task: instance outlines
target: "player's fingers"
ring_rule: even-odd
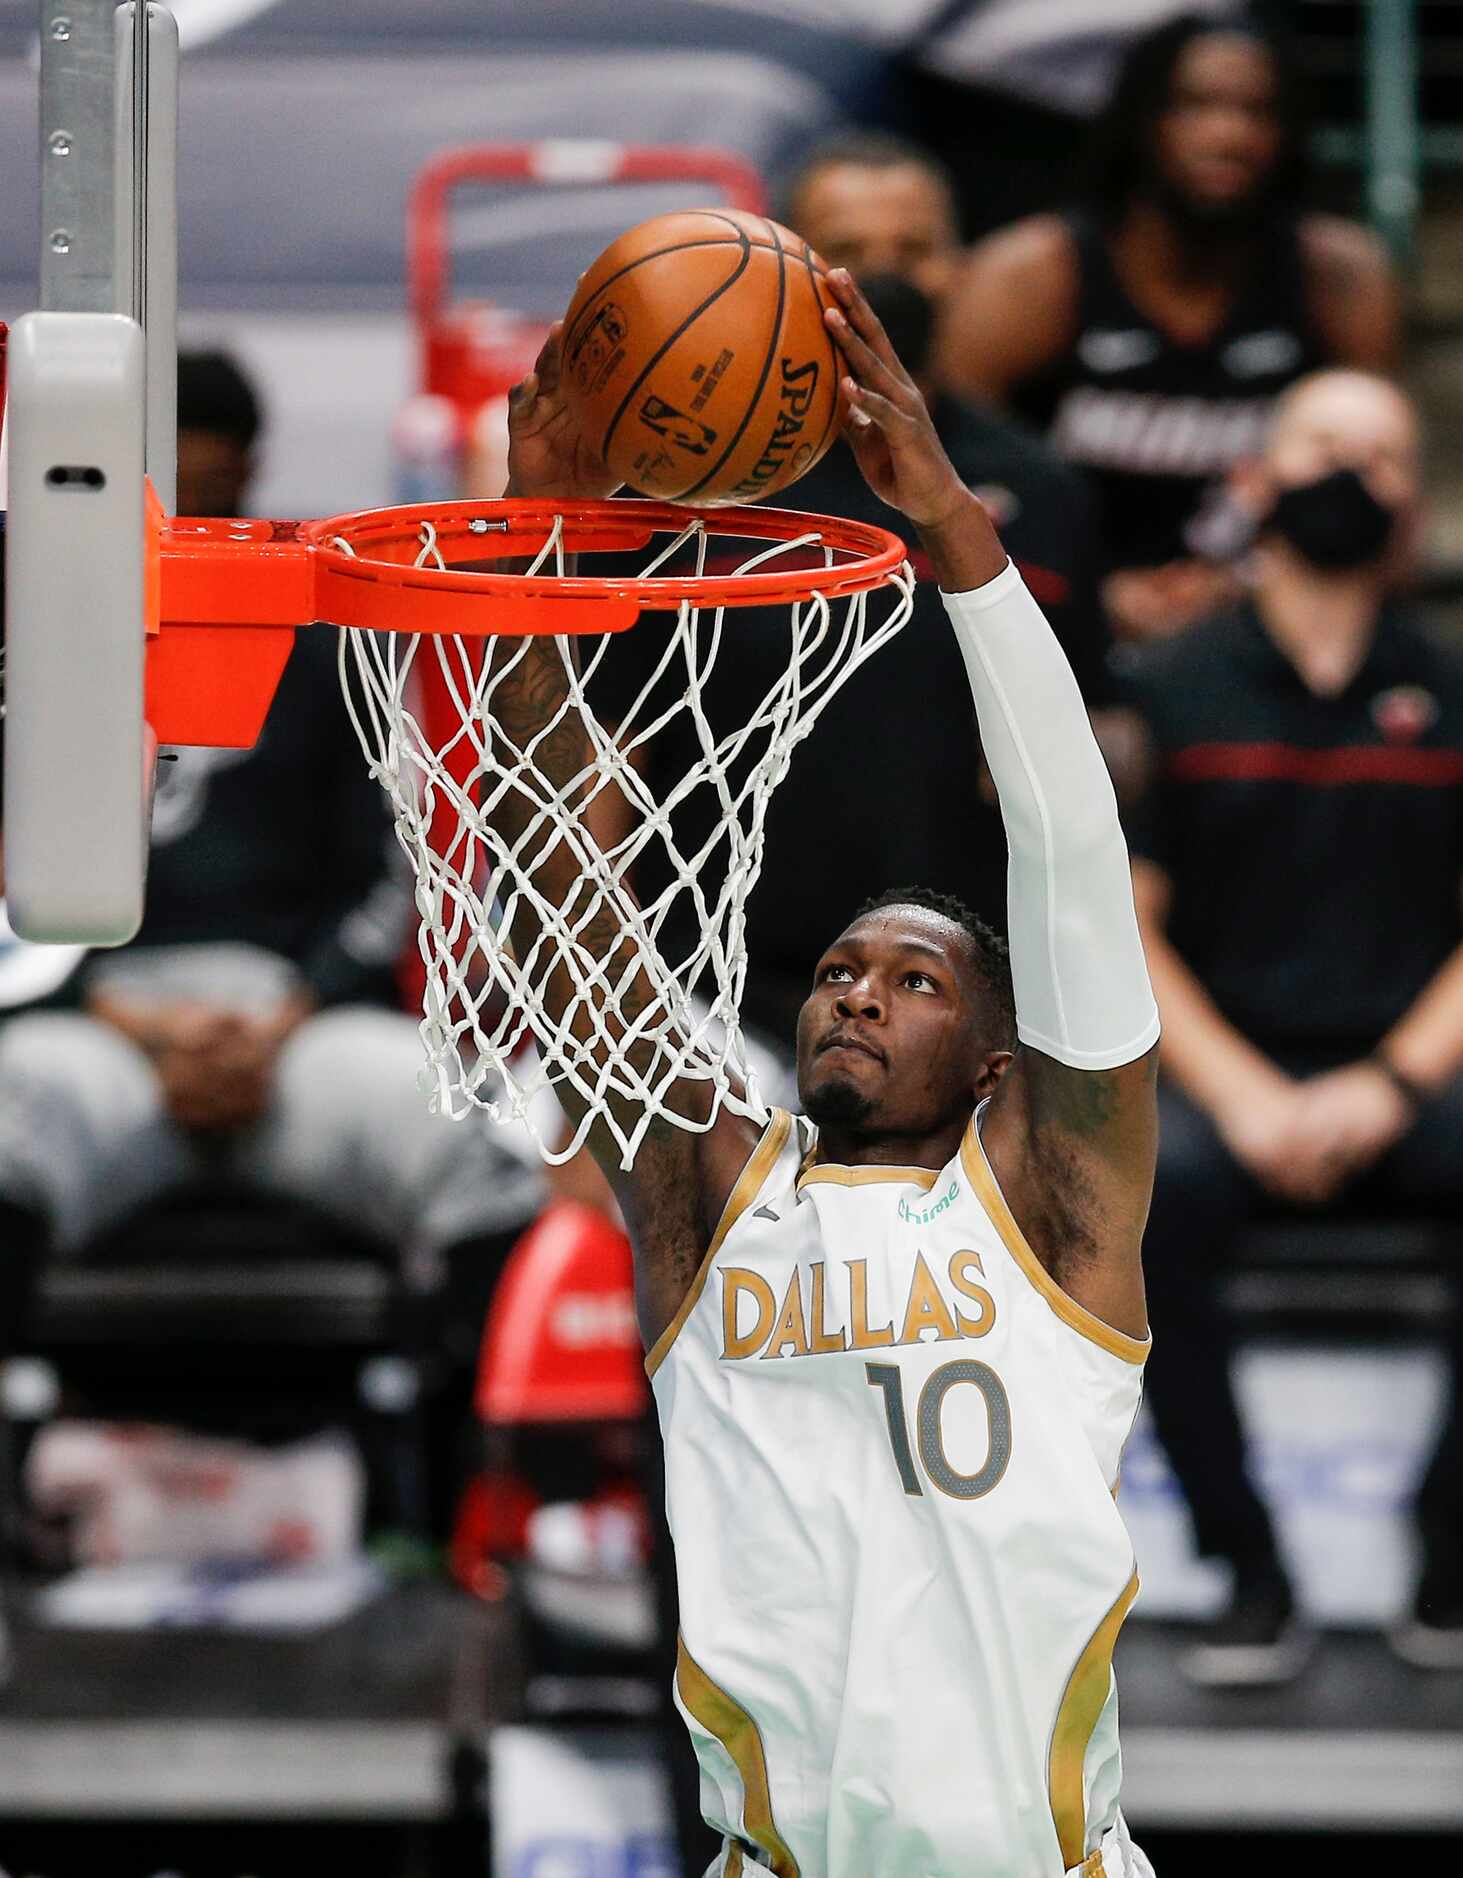
[[[887,434],[908,433],[913,420],[892,400],[849,376],[845,376],[841,382],[844,395],[849,407],[850,421],[856,428],[863,429],[869,423],[875,424]],[[863,424],[858,423],[860,416],[865,420]]]
[[[864,341],[880,362],[903,378],[908,377],[880,320],[847,269],[835,269],[829,277],[848,327]]]
[[[892,400],[907,402],[920,395],[897,362],[892,366],[884,361],[863,336],[858,333],[838,308],[828,309],[826,320],[845,356],[846,361],[862,384]]]
[[[538,389],[549,395],[553,395],[559,384],[563,323],[560,319],[551,325],[535,362],[534,373],[538,381]]]

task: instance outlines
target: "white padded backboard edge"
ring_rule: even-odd
[[[37,942],[115,945],[131,939],[141,922],[146,871],[148,795],[155,751],[144,723],[144,336],[135,320],[111,313],[34,312],[16,321],[10,331],[8,403],[9,507],[7,526],[4,825],[5,895],[11,926],[20,937]]]

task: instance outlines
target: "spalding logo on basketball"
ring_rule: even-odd
[[[618,238],[583,275],[565,320],[563,385],[577,420],[621,481],[646,496],[703,505],[750,502],[780,492],[816,463],[836,435],[841,358],[822,318],[831,303],[823,264],[797,235],[767,218],[730,210],[677,212],[647,221]]]

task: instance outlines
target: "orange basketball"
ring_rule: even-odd
[[[614,241],[583,275],[565,319],[563,385],[574,416],[621,480],[646,496],[703,505],[753,502],[786,488],[820,459],[835,435],[841,358],[823,321],[824,308],[834,303],[825,282],[825,265],[797,235],[765,217],[721,209],[667,214],[640,224]]]

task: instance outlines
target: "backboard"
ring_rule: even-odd
[[[155,740],[143,718],[147,632],[156,630],[156,555],[147,545],[145,476],[166,509],[173,507],[176,475],[176,247],[174,197],[177,73],[177,28],[164,6],[146,6],[146,31],[136,31],[137,6],[105,0],[70,0],[40,8],[40,307],[15,322],[9,335],[5,636],[4,868],[6,906],[13,930],[30,941],[112,945],[132,938],[142,919]]]

